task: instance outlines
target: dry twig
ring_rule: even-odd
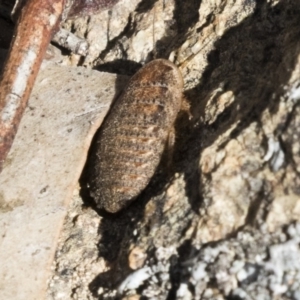
[[[24,111],[43,58],[48,45],[54,33],[58,28],[62,14],[65,0],[29,0],[21,10],[18,22],[15,31],[14,36],[6,63],[3,72],[0,84],[0,172],[2,169],[3,163],[10,149],[17,131],[22,115]]]

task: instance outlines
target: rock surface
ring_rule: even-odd
[[[168,58],[180,66],[185,80],[184,98],[190,103],[191,118],[184,112],[178,117],[173,167],[169,171],[163,163],[149,186],[131,207],[115,216],[96,213],[89,205],[89,199],[84,197],[87,206],[82,207],[80,198],[75,197],[67,219],[53,266],[54,272],[49,288],[48,299],[256,299],[299,299],[300,269],[298,262],[300,256],[298,223],[300,210],[299,145],[299,82],[299,25],[300,10],[296,1],[270,1],[262,3],[254,1],[130,1],[122,0],[110,12],[91,17],[87,26],[85,20],[78,20],[71,24],[79,34],[85,34],[92,45],[92,49],[84,64],[103,70],[131,75],[136,66],[157,57]],[[84,176],[81,188],[85,191]]]
[[[271,0],[267,1],[231,0],[161,1],[121,0],[113,9],[94,16],[68,21],[65,26],[90,42],[90,52],[84,60],[75,55],[64,56],[65,64],[82,65],[104,71],[131,76],[144,63],[154,58],[168,58],[179,66],[184,77],[185,85],[184,97],[190,105],[191,118],[184,110],[177,120],[173,165],[169,167],[162,163],[150,184],[130,207],[116,215],[110,215],[95,210],[87,191],[87,183],[83,172],[78,190],[69,208],[52,266],[53,273],[49,283],[47,299],[288,299],[299,299],[300,274],[299,249],[300,182],[299,171],[300,148],[299,139],[300,60],[299,25],[300,10],[298,1]]]

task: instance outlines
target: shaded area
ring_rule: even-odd
[[[138,5],[135,11],[138,13],[144,13],[148,11],[151,11],[156,2],[160,0],[142,0]]]
[[[228,139],[221,147],[225,147],[226,143],[235,138],[253,122],[259,121],[263,112],[267,109],[273,114],[277,111],[280,100],[280,96],[284,94],[284,85],[289,79],[296,63],[296,58],[298,54],[298,38],[300,31],[298,24],[300,13],[298,1],[294,1],[288,6],[282,2],[273,7],[269,4],[265,3],[258,4],[253,15],[245,19],[242,23],[226,32],[222,38],[215,43],[215,50],[208,55],[209,64],[203,75],[201,83],[193,89],[186,91],[185,95],[191,103],[191,109],[195,120],[186,126],[184,120],[179,119],[177,123],[177,131],[179,135],[176,156],[176,164],[178,172],[185,172],[188,183],[187,186],[191,194],[195,184],[195,178],[197,174],[201,150],[213,144],[217,138],[229,129],[233,124],[237,124]],[[217,118],[210,126],[205,118],[205,108],[210,96],[218,87],[223,87],[222,92],[231,91],[235,94],[235,99]],[[191,206],[198,207],[191,198]],[[204,122],[198,122],[204,115]],[[217,102],[219,94],[215,96]]]
[[[187,33],[189,28],[191,28],[198,22],[199,18],[199,10],[202,0],[184,1],[179,0],[175,0],[175,6],[174,17],[176,21],[179,35]]]
[[[0,34],[0,49],[8,49],[10,45],[13,35],[14,24],[11,18],[11,12],[13,8],[14,2],[14,1],[3,0],[0,4],[0,29],[1,27]],[[1,66],[3,63],[1,58],[1,60]]]
[[[142,65],[136,62],[127,60],[123,60],[119,59],[112,62],[107,62],[100,65],[95,68],[97,70],[102,72],[106,72],[123,75],[132,76],[142,67]]]
[[[4,49],[8,49],[10,45],[12,39],[13,31],[14,26],[13,26],[12,22],[10,22],[4,19],[0,18],[0,29],[1,27],[0,34],[0,48]]]

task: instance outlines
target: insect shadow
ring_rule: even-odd
[[[193,118],[190,122],[185,114],[180,115],[176,123],[176,130],[177,136],[174,149],[174,163],[171,175],[167,175],[162,164],[148,186],[133,204],[116,215],[102,214],[103,218],[99,230],[101,238],[98,245],[99,255],[105,258],[112,266],[111,270],[96,277],[89,285],[91,291],[96,297],[99,287],[115,288],[129,272],[128,259],[129,245],[136,240],[134,230],[139,222],[143,219],[145,206],[151,197],[159,197],[165,185],[175,172],[181,172],[185,175],[187,194],[192,208],[196,212],[201,202],[201,180],[202,176],[199,172],[199,163],[202,151],[211,145],[234,124],[238,124],[220,148],[224,148],[229,141],[239,136],[245,128],[255,121],[259,123],[263,112],[268,109],[272,115],[278,110],[280,98],[284,93],[284,84],[288,82],[295,65],[299,47],[298,37],[300,33],[298,22],[300,15],[300,9],[297,1],[290,1],[288,6],[280,2],[273,6],[266,2],[257,3],[254,13],[226,32],[214,45],[214,49],[208,55],[208,64],[198,85],[192,89],[185,91],[185,96],[190,103]],[[224,87],[222,93],[232,91],[235,96],[234,101],[220,113],[213,123],[199,121],[204,117],[209,96],[220,86]],[[168,298],[172,300],[175,290],[175,281]],[[168,48],[170,44],[165,44],[163,49],[168,49],[167,54],[172,52],[175,48]],[[186,32],[182,32],[177,40],[183,40]],[[183,4],[176,1],[178,9]],[[180,281],[177,275],[176,282]],[[176,267],[180,267],[180,261]],[[196,4],[200,5],[201,1]]]

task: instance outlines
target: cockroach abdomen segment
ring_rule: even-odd
[[[147,185],[154,174],[159,163],[167,140],[181,106],[183,83],[182,75],[177,67],[167,60],[157,59],[147,64],[131,78],[127,87],[113,105],[109,114],[102,125],[97,135],[95,144],[90,158],[89,169],[89,181],[91,195],[94,199],[98,208],[114,213],[125,207],[140,194]]]

